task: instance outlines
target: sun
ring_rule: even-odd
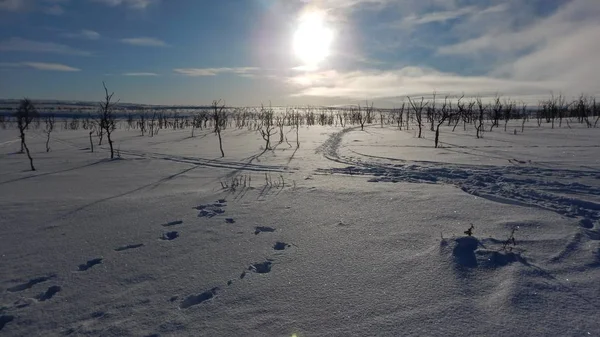
[[[310,67],[315,67],[330,55],[330,50],[333,39],[333,31],[326,26],[325,17],[325,13],[318,11],[308,11],[301,15],[299,19],[299,24],[295,32],[293,39],[293,48],[296,56],[303,62],[303,66]]]

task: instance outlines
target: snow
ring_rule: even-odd
[[[483,139],[475,139],[473,129],[444,127],[441,134],[442,148],[433,149],[433,135],[426,130],[423,140],[415,137],[415,131],[375,125],[364,128],[304,127],[300,130],[300,148],[295,150],[295,131],[288,134],[292,148],[284,142],[273,151],[263,151],[264,141],[255,131],[232,129],[223,131],[225,158],[221,158],[216,135],[199,129],[192,139],[190,130],[162,130],[154,137],[140,136],[137,130],[116,129],[114,136],[120,158],[110,161],[105,144],[90,154],[88,133],[84,131],[57,130],[51,137],[52,152],[46,153],[44,134],[30,130],[28,141],[38,171],[29,172],[27,158],[20,154],[16,130],[0,130],[0,334],[8,336],[58,335],[87,336],[428,336],[473,335],[586,336],[600,334],[600,204],[600,155],[597,130],[572,124],[572,129],[527,124],[523,134],[517,124],[485,133]],[[506,244],[513,228],[516,245]],[[464,234],[473,223],[473,237]]]

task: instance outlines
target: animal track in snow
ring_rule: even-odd
[[[264,226],[257,226],[256,228],[255,226],[255,230],[254,234],[257,235],[262,232],[274,232],[275,230],[275,229],[270,227]]]
[[[41,302],[51,299],[55,294],[61,291],[61,287],[59,286],[52,286],[48,288],[46,292],[41,293],[35,297],[35,299]]]
[[[174,231],[170,232],[167,232],[162,234],[161,238],[162,240],[166,240],[168,241],[176,239],[179,235],[178,232]]]
[[[78,267],[80,272],[81,271],[86,271],[96,265],[102,263],[103,258],[98,258],[87,261],[85,264],[80,264]]]
[[[290,245],[283,242],[276,242],[274,246],[273,247],[274,250],[285,250],[287,248],[291,247]]]
[[[228,218],[224,220],[226,220],[226,223],[231,224],[235,223],[235,220],[232,218]]]
[[[200,211],[198,217],[204,217],[211,218],[217,215],[222,214],[226,211],[216,208],[215,209],[209,210],[205,209]]]
[[[594,225],[591,219],[586,218],[581,220],[580,221],[579,223],[581,227],[588,229],[590,229],[594,227]]]
[[[259,274],[268,273],[271,271],[272,266],[272,262],[268,260],[269,261],[264,261],[266,262],[252,264],[248,269],[249,270]]]
[[[178,221],[172,221],[161,225],[164,227],[170,227],[182,224],[184,222],[180,220],[176,220]]]
[[[13,303],[13,307],[19,309],[27,307],[34,303],[32,299],[28,299],[22,298]]]
[[[220,289],[220,288],[216,287],[197,295],[191,295],[185,298],[180,305],[180,309],[186,309],[193,306],[198,305],[215,297]]]
[[[32,288],[34,285],[45,282],[57,276],[53,274],[52,275],[41,277],[35,278],[30,280],[26,283],[15,286],[7,289],[7,291],[12,292],[17,292]]]
[[[6,324],[13,321],[14,320],[14,316],[10,315],[0,315],[0,331],[4,328]]]
[[[132,244],[124,246],[119,247],[114,249],[115,251],[119,252],[132,249],[140,248],[141,247],[145,245],[143,244],[139,243],[141,244]]]
[[[217,215],[222,214],[225,212],[222,208],[223,207],[228,206],[225,204],[227,200],[221,199],[216,203],[212,204],[206,204],[195,207],[195,209],[200,211],[200,212],[197,217],[204,217],[211,218]]]

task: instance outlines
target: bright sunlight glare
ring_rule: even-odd
[[[296,56],[302,61],[304,66],[315,67],[329,56],[331,44],[333,40],[333,31],[325,25],[325,16],[323,12],[313,11],[304,12],[299,19],[299,25],[294,35],[293,46]]]

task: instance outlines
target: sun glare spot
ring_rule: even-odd
[[[326,17],[324,12],[312,10],[314,11],[308,11],[302,14],[299,19],[299,25],[295,32],[293,40],[293,46],[295,54],[303,64],[304,67],[315,68],[329,56],[331,46],[333,39],[333,31],[327,26],[325,21]]]

